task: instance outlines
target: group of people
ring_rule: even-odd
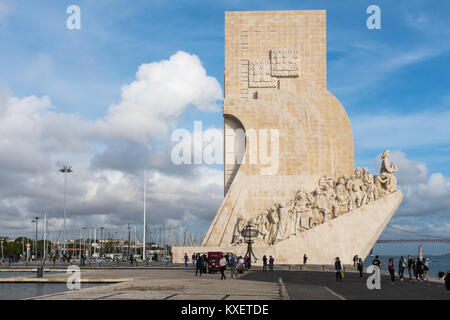
[[[221,279],[226,279],[225,271],[229,268],[231,278],[238,278],[238,273],[243,274],[247,271],[251,269],[252,261],[250,256],[246,255],[245,257],[236,255],[232,253],[228,253],[224,254],[221,254],[218,265],[221,275]],[[215,262],[217,258],[210,258],[205,254],[194,253],[191,258],[193,263],[196,267],[195,275],[201,277],[202,273],[211,272],[216,272],[217,270],[216,264],[210,264],[210,259]],[[265,254],[262,259],[263,263],[263,271],[266,271],[268,266],[271,273],[273,270],[275,259],[270,255],[268,259]],[[185,252],[184,258],[185,266],[187,266],[189,259],[188,255]]]
[[[404,281],[405,270],[408,272],[409,280],[428,281],[428,272],[430,269],[430,259],[421,257],[416,258],[412,258],[409,254],[406,260],[402,255],[396,265],[395,261],[393,257],[389,258],[387,266],[391,279],[391,283],[395,283],[395,272],[397,268],[400,281]],[[360,273],[360,277],[362,277],[363,267],[363,263],[362,259],[355,256],[354,260],[354,264],[357,268]],[[372,264],[377,266],[381,268],[385,265],[381,263],[378,255],[373,259]]]

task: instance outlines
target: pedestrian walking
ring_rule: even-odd
[[[334,270],[336,274],[336,280],[339,284],[340,283],[342,282],[343,274],[343,269],[342,264],[339,258],[340,257],[336,257],[335,261],[334,262]]]
[[[394,260],[391,256],[391,258],[389,258],[388,266],[388,270],[390,274],[391,280],[391,284],[394,284],[395,280],[395,267]]]
[[[274,261],[275,261],[273,257],[271,256],[269,256],[269,268],[270,272],[273,272],[274,265]]]
[[[414,266],[414,262],[411,256],[409,255],[408,254],[407,269],[408,267],[409,280],[412,280],[413,270]]]
[[[185,253],[184,258],[185,263],[185,267],[187,267],[188,260],[188,256],[187,253]]]
[[[262,261],[263,259],[263,271],[266,271],[267,269],[267,263],[268,259],[267,259],[266,255],[264,255]]]
[[[306,256],[306,252],[303,257],[303,265],[306,265],[308,257]]]
[[[400,258],[398,268],[399,266],[399,272],[400,281],[404,281],[404,271],[407,265],[407,263],[402,255]]]
[[[357,270],[358,270],[360,274],[360,278],[362,278],[363,270],[363,262],[361,258],[360,257],[357,263]]]
[[[196,262],[196,255],[194,252],[192,255],[192,263],[195,264]]]
[[[226,280],[226,277],[224,271],[225,273],[227,262],[224,256],[225,255],[221,255],[221,259],[219,261],[221,276],[221,280]]]
[[[238,277],[236,270],[237,264],[235,256],[232,254],[230,254],[229,261],[231,277],[232,279],[234,275],[237,279]]]

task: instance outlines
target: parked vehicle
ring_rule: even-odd
[[[219,262],[223,253],[221,252],[208,252],[208,273],[214,273],[220,271],[220,266]]]

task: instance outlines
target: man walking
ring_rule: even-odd
[[[264,255],[262,261],[263,259],[263,271],[266,271],[267,269],[267,260],[268,260],[266,256],[267,255]]]
[[[306,254],[304,254],[303,259],[303,265],[306,265],[308,257],[307,258]]]

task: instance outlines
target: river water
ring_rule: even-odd
[[[15,300],[28,298],[51,294],[68,291],[67,285],[64,283],[0,283],[0,300]],[[37,273],[33,272],[0,272],[0,278],[19,277],[35,277]],[[81,283],[81,289],[100,285],[93,283]]]

